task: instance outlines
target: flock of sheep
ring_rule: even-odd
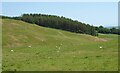
[[[61,43],[60,46],[56,46],[56,48],[58,48],[57,52],[59,53],[62,45]],[[33,46],[30,45],[27,47],[31,48]],[[102,49],[104,47],[101,46],[98,48]],[[14,52],[13,48],[12,50],[11,48],[11,52]]]

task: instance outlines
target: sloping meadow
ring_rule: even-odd
[[[110,71],[116,70],[117,72],[118,68],[118,35],[108,34],[99,34],[99,36],[97,37],[89,35],[83,34],[72,33],[70,32],[48,28],[43,27],[32,24],[26,23],[21,21],[9,19],[3,19],[2,31],[3,35],[2,34],[3,43],[2,41],[3,51],[3,68],[2,66],[3,71],[59,71],[84,71],[88,70],[95,71],[105,71],[112,70]]]

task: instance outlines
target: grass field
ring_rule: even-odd
[[[0,72],[2,72],[2,20],[0,18]]]
[[[117,71],[118,69],[118,35],[108,34],[99,34],[99,37],[90,36],[90,35],[81,34],[73,33],[65,31],[48,28],[42,27],[32,24],[27,23],[20,21],[9,19],[3,19],[2,32],[3,33],[2,37],[3,41],[2,40],[3,54],[3,65],[2,67],[3,71],[15,71],[13,70],[22,71],[88,71],[94,71],[109,71],[107,70],[113,71],[113,70]]]

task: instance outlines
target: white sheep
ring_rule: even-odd
[[[13,50],[10,51],[13,52]]]
[[[103,46],[100,46],[100,50],[102,47]]]
[[[30,48],[31,48],[31,46],[27,46]]]

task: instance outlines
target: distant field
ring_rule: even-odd
[[[2,65],[3,71],[15,71],[13,70],[22,71],[84,71],[88,70],[95,71],[109,71],[107,70],[113,71],[113,70],[117,71],[118,69],[118,35],[108,34],[99,34],[99,37],[89,36],[91,35],[79,34],[73,33],[65,31],[48,28],[42,27],[32,24],[27,23],[20,21],[8,19],[3,19],[2,32],[3,33],[2,37],[3,57],[3,67]]]

